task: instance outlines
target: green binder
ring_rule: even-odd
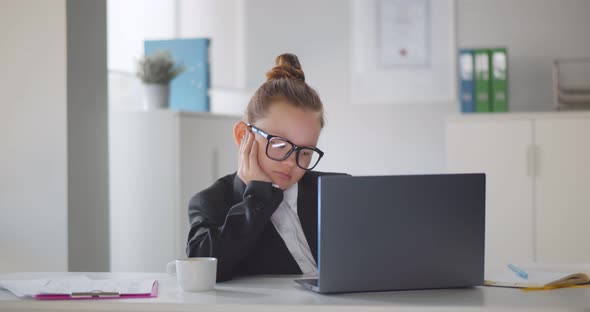
[[[491,89],[490,72],[490,54],[488,49],[476,49],[474,53],[475,57],[475,112],[491,112],[491,104],[490,93]]]
[[[490,49],[491,57],[491,106],[493,112],[508,112],[508,73],[507,50],[503,48]]]

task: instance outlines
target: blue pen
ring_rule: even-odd
[[[528,278],[528,274],[524,271],[521,269],[511,264],[508,264],[508,268],[509,268],[515,273],[519,276],[524,279],[526,279]]]

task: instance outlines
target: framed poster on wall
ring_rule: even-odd
[[[453,0],[351,0],[352,35],[351,60],[352,64],[350,96],[352,102],[358,104],[402,104],[448,102],[455,102],[456,95],[455,53],[456,49],[455,34],[455,4]]]
[[[430,4],[431,0],[415,0],[411,1],[403,0],[378,0],[378,49],[381,65],[385,67],[390,66],[400,67],[411,66],[419,66],[423,67],[430,66]]]

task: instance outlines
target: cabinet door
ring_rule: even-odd
[[[564,117],[554,117],[550,119],[538,118],[535,125],[536,157],[536,181],[535,190],[536,196],[537,242],[536,246],[539,261],[546,262],[590,262],[590,249],[587,244],[590,231],[588,224],[590,220],[590,157],[590,118]]]
[[[109,133],[110,229],[111,271],[116,272],[162,272],[167,262],[175,258],[175,248],[169,243],[175,239],[175,223],[174,214],[171,209],[175,199],[178,162],[176,154],[176,114],[168,110],[156,111],[114,111],[109,114]]]
[[[474,116],[448,121],[446,129],[446,157],[447,169],[451,172],[482,172],[486,174],[486,254],[485,259],[486,275],[503,267],[510,262],[519,263],[533,261],[533,195],[532,191],[533,183],[529,163],[530,148],[532,141],[532,121],[523,117],[522,119],[495,120],[485,119]]]
[[[237,117],[191,114],[183,114],[180,118],[179,136],[180,140],[179,152],[180,166],[180,183],[177,210],[176,257],[186,257],[185,251],[188,235],[190,229],[188,217],[188,204],[192,196],[210,186],[218,179],[237,170],[238,158],[238,148],[235,143],[233,135],[233,126],[240,119]]]

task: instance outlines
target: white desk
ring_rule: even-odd
[[[546,311],[577,311],[590,310],[590,288],[566,289],[547,291],[529,292],[513,289],[482,287],[467,289],[412,291],[326,295],[322,295],[304,290],[294,282],[292,276],[284,276],[278,277],[266,276],[243,278],[223,283],[217,284],[215,290],[201,293],[184,293],[178,287],[175,279],[165,274],[127,273],[83,273],[92,278],[142,278],[159,280],[159,298],[142,299],[89,300],[77,301],[36,301],[32,299],[20,299],[5,290],[0,290],[0,311],[166,311],[237,311],[241,312],[290,311],[420,311],[496,311],[500,310],[537,311],[542,308]],[[0,279],[42,278],[82,274],[80,273],[14,273],[0,275]]]

